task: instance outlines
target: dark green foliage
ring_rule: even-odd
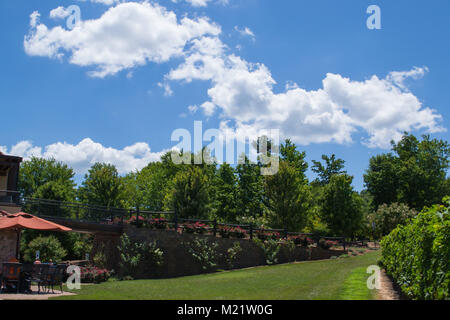
[[[228,164],[224,162],[217,171],[215,182],[216,191],[215,195],[215,199],[216,215],[219,220],[225,222],[236,222],[237,210],[237,195],[238,191],[237,186],[237,179],[233,168]]]
[[[85,179],[79,189],[79,197],[81,202],[96,205],[110,207],[121,207],[124,194],[124,186],[121,178],[115,166],[110,164],[100,163],[95,163],[89,170],[88,174],[85,175]]]
[[[333,234],[337,236],[354,236],[360,227],[362,219],[362,209],[361,211],[362,202],[358,194],[353,189],[351,185],[353,179],[354,178],[346,174],[332,175],[329,183],[324,188],[321,200],[322,218],[327,224]]]
[[[436,205],[425,209],[407,225],[401,225],[396,228],[381,241],[382,251],[382,264],[408,297],[415,299],[450,299],[450,217],[449,213],[450,197],[443,200],[445,205]]]
[[[318,174],[318,178],[315,181],[315,183],[323,186],[329,183],[332,176],[336,174],[344,174],[347,172],[343,170],[345,161],[341,159],[336,159],[335,154],[332,154],[330,158],[326,155],[322,155],[322,160],[325,160],[325,165],[318,161],[312,160],[313,164],[312,171]]]
[[[418,141],[418,139],[412,135],[405,133],[404,137],[396,144],[392,142],[392,153],[375,156],[370,161],[369,168],[365,174],[364,179],[367,189],[373,197],[373,204],[375,209],[384,203],[389,204],[395,202],[405,203],[419,211],[425,206],[429,206],[440,201],[449,192],[448,187],[448,180],[446,175],[449,165],[450,148],[447,142],[442,140],[432,139],[428,135],[424,135],[422,141]]]
[[[175,176],[172,183],[172,188],[166,196],[165,203],[165,208],[175,210],[180,218],[206,218],[208,214],[208,207],[210,203],[210,192],[208,189],[210,186],[210,182],[209,178],[199,166],[189,166],[178,172]]]
[[[286,229],[297,232],[302,230],[306,223],[307,217],[310,207],[310,192],[309,187],[303,178],[292,164],[284,160],[279,162],[279,171],[274,175],[265,176],[265,187],[266,205],[268,210],[267,217],[269,224],[272,228],[281,229]]]
[[[23,258],[25,262],[31,263],[35,261],[36,255],[36,251],[40,251],[40,262],[61,262],[62,259],[66,257],[67,253],[58,240],[53,236],[43,237],[39,236],[33,240],[29,243],[27,249],[25,250]]]
[[[19,173],[18,189],[24,197],[32,197],[45,196],[45,199],[56,200],[73,200],[75,193],[74,188],[75,184],[73,180],[74,176],[73,170],[66,165],[53,159],[46,159],[33,157],[29,160],[22,162]],[[53,183],[45,187],[44,187],[47,183]]]
[[[255,218],[262,216],[264,211],[263,196],[264,195],[263,178],[260,172],[260,165],[250,162],[246,156],[240,158],[241,163],[237,165],[236,170],[238,178],[237,207],[237,214],[241,216],[247,216]]]

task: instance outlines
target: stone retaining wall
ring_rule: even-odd
[[[211,242],[217,242],[218,246],[218,251],[222,257],[219,261],[218,269],[227,269],[226,259],[227,249],[233,246],[234,242],[239,242],[243,251],[238,255],[234,264],[237,269],[265,265],[266,263],[263,250],[252,241],[245,239],[227,239],[206,235],[180,234],[174,231],[164,230],[154,230],[126,225],[124,231],[132,241],[144,242],[155,241],[164,253],[164,263],[157,272],[151,275],[142,271],[144,266],[140,270],[135,278],[164,277],[174,277],[199,274],[202,273],[202,268],[192,257],[187,249],[189,242],[199,237],[208,239]],[[117,248],[119,241],[119,237],[113,236],[96,235],[94,242],[94,247],[90,257],[94,257],[97,252],[104,251],[107,261],[107,268],[119,271],[119,261],[120,257]],[[294,253],[296,261],[327,259],[333,256],[337,256],[345,253],[344,251],[326,250],[319,248],[306,248],[297,246]],[[278,263],[284,263],[290,262],[286,248],[282,247],[278,255]]]

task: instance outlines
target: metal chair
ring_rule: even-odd
[[[2,289],[6,288],[8,283],[10,283],[15,284],[16,292],[19,293],[20,283],[20,274],[22,266],[22,264],[18,263],[4,262],[2,266]]]
[[[50,284],[52,289],[52,293],[54,293],[54,285],[59,285],[61,293],[63,292],[63,289],[62,289],[65,276],[67,267],[65,264],[60,264],[56,266],[56,271],[52,274],[52,278],[50,280]]]
[[[50,291],[50,287],[52,287],[52,283],[55,275],[57,271],[57,266],[55,265],[48,265],[48,268],[46,273],[44,274],[42,283],[47,293],[48,292]]]
[[[43,286],[49,265],[47,264],[34,264],[31,276],[26,281],[30,283],[30,287],[32,283],[37,283],[38,285],[38,293],[40,293],[41,287],[42,286]]]

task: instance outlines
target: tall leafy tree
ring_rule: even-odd
[[[75,190],[74,175],[74,171],[66,165],[53,159],[48,159],[33,157],[31,159],[23,162],[20,167],[18,186],[19,190],[24,197],[46,197],[46,199],[55,200],[69,200],[73,199]],[[43,186],[50,182],[52,183],[45,187]],[[42,189],[37,193],[37,192],[40,187]]]
[[[298,151],[296,146],[290,139],[286,139],[284,143],[280,147],[280,158],[285,161],[289,163],[290,165],[296,169],[297,173],[304,176],[306,171],[308,168],[308,164],[305,159],[306,155],[304,151],[302,152]]]
[[[265,176],[265,193],[267,200],[267,209],[268,207],[267,217],[271,227],[276,228],[282,228],[291,231],[301,231],[306,224],[311,197],[309,187],[301,175],[298,174],[298,169],[291,163],[284,160],[280,162],[278,172],[274,175]]]
[[[81,201],[90,204],[111,207],[121,207],[124,194],[124,185],[122,179],[119,175],[115,166],[110,164],[102,163],[95,163],[89,170],[85,177],[81,187],[79,189],[79,197]]]
[[[369,167],[364,177],[366,187],[374,198],[374,203],[375,209],[383,203],[389,204],[395,202],[405,203],[419,211],[425,206],[430,206],[435,203],[439,203],[448,192],[447,172],[449,167],[450,146],[446,141],[434,139],[431,139],[429,135],[422,136],[422,141],[419,141],[415,136],[405,133],[402,139],[397,143],[392,142],[392,153],[378,156],[371,159]]]
[[[353,237],[360,227],[362,218],[361,200],[358,194],[353,190],[352,183],[353,177],[346,174],[336,174],[331,176],[330,181],[324,188],[322,198],[322,205],[321,212],[323,220],[326,222],[330,230],[337,236],[351,236]]]
[[[236,169],[238,180],[237,202],[238,204],[238,215],[256,218],[262,216],[264,212],[264,206],[263,199],[264,193],[263,178],[260,171],[260,165],[250,162],[246,156],[241,156],[241,160]]]
[[[209,189],[210,182],[207,175],[197,166],[188,165],[182,170],[177,173],[174,178],[171,185],[171,190],[166,195],[165,200],[165,209],[175,210],[180,218],[207,218],[209,213],[210,197]]]
[[[344,174],[347,172],[343,170],[345,161],[336,157],[334,153],[330,157],[326,155],[322,155],[323,165],[320,161],[312,160],[313,164],[312,171],[318,174],[318,178],[316,179],[315,183],[322,185],[325,185],[329,183],[332,176],[336,174]]]
[[[221,220],[225,222],[236,222],[237,210],[237,178],[234,170],[229,164],[225,163],[219,167],[216,176],[215,183],[216,187],[215,200],[216,216]]]

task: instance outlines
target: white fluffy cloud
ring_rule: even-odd
[[[5,147],[0,147],[0,151],[27,159],[33,156],[48,158],[52,158],[65,163],[72,167],[78,175],[85,173],[94,163],[99,162],[114,164],[121,175],[136,170],[140,170],[151,162],[159,161],[161,157],[166,151],[156,153],[152,152],[148,144],[140,142],[126,147],[122,149],[115,149],[110,147],[106,147],[88,138],[87,138],[75,145],[64,142],[59,142],[43,147],[35,146],[29,141],[22,141],[11,147],[9,150]]]
[[[50,11],[50,15],[49,13],[50,18],[55,19],[63,19],[69,16],[70,14],[70,12],[65,8],[61,6],[58,7]]]
[[[209,3],[213,1],[214,0],[172,0],[172,2],[177,3],[183,1],[184,1],[190,4],[191,6],[196,7],[206,7]],[[227,5],[229,2],[229,0],[216,0],[216,2],[223,5]]]
[[[428,68],[417,68],[403,72],[391,72],[383,79],[373,76],[365,81],[354,81],[337,74],[327,74],[323,81],[323,87],[317,90],[308,91],[301,88],[295,83],[287,83],[285,92],[275,93],[273,89],[275,82],[268,68],[262,64],[252,64],[234,55],[225,54],[225,47],[217,37],[205,37],[195,41],[183,64],[173,70],[165,77],[169,80],[182,80],[188,82],[195,80],[210,80],[212,85],[208,92],[210,99],[201,105],[206,116],[210,116],[215,110],[220,109],[222,118],[234,120],[234,129],[241,133],[257,131],[261,129],[280,129],[282,136],[290,137],[298,143],[305,145],[312,143],[332,142],[339,143],[353,143],[352,134],[360,130],[368,136],[362,142],[370,147],[388,148],[391,139],[398,140],[404,131],[423,129],[429,132],[436,132],[445,130],[438,125],[442,117],[431,109],[424,106],[407,88],[404,81],[409,78],[417,79],[425,74]],[[227,129],[231,122],[225,120],[221,126]]]
[[[103,77],[150,62],[163,63],[174,57],[184,57],[184,61],[166,75],[164,80],[158,84],[167,96],[173,95],[169,81],[190,82],[194,80],[211,81],[211,86],[208,92],[209,99],[189,108],[192,113],[201,108],[207,117],[217,114],[223,119],[222,129],[231,128],[239,133],[256,132],[261,129],[280,129],[282,136],[291,138],[296,142],[303,145],[314,143],[333,142],[341,144],[352,143],[354,134],[359,131],[364,137],[362,143],[370,147],[388,148],[390,140],[398,140],[404,131],[424,130],[430,132],[445,131],[440,125],[441,116],[434,110],[427,107],[407,88],[407,79],[420,79],[429,70],[425,67],[404,71],[393,71],[383,78],[374,75],[364,81],[356,81],[338,74],[328,74],[324,77],[322,87],[315,90],[306,90],[289,81],[284,91],[274,92],[275,81],[269,69],[263,64],[247,62],[240,57],[228,52],[229,48],[219,39],[220,27],[206,18],[190,19],[186,17],[179,20],[175,14],[156,4],[128,2],[110,8],[98,19],[84,21],[70,31],[57,27],[50,29],[39,23],[39,12],[34,12],[30,18],[31,31],[25,38],[24,44],[26,52],[30,55],[44,56],[61,59],[65,53],[70,55],[69,61],[75,65],[96,67],[91,76]],[[252,36],[253,32],[249,28],[239,29],[235,29],[245,35]],[[208,3],[204,0],[198,0],[195,4]],[[55,17],[63,11],[54,12]]]
[[[174,57],[182,55],[185,46],[194,39],[207,34],[216,35],[220,33],[220,28],[205,18],[190,19],[185,17],[178,21],[176,14],[156,4],[128,2],[110,8],[98,19],[82,21],[72,30],[67,30],[59,26],[49,29],[46,25],[38,23],[37,18],[38,12],[33,13],[31,20],[32,28],[24,40],[24,47],[27,55],[55,58],[62,58],[65,54],[69,55],[70,63],[87,67],[96,67],[90,74],[95,77],[103,77],[114,74],[124,69],[128,69],[151,62],[160,63],[165,62]],[[53,15],[61,14],[62,10],[57,10]]]

